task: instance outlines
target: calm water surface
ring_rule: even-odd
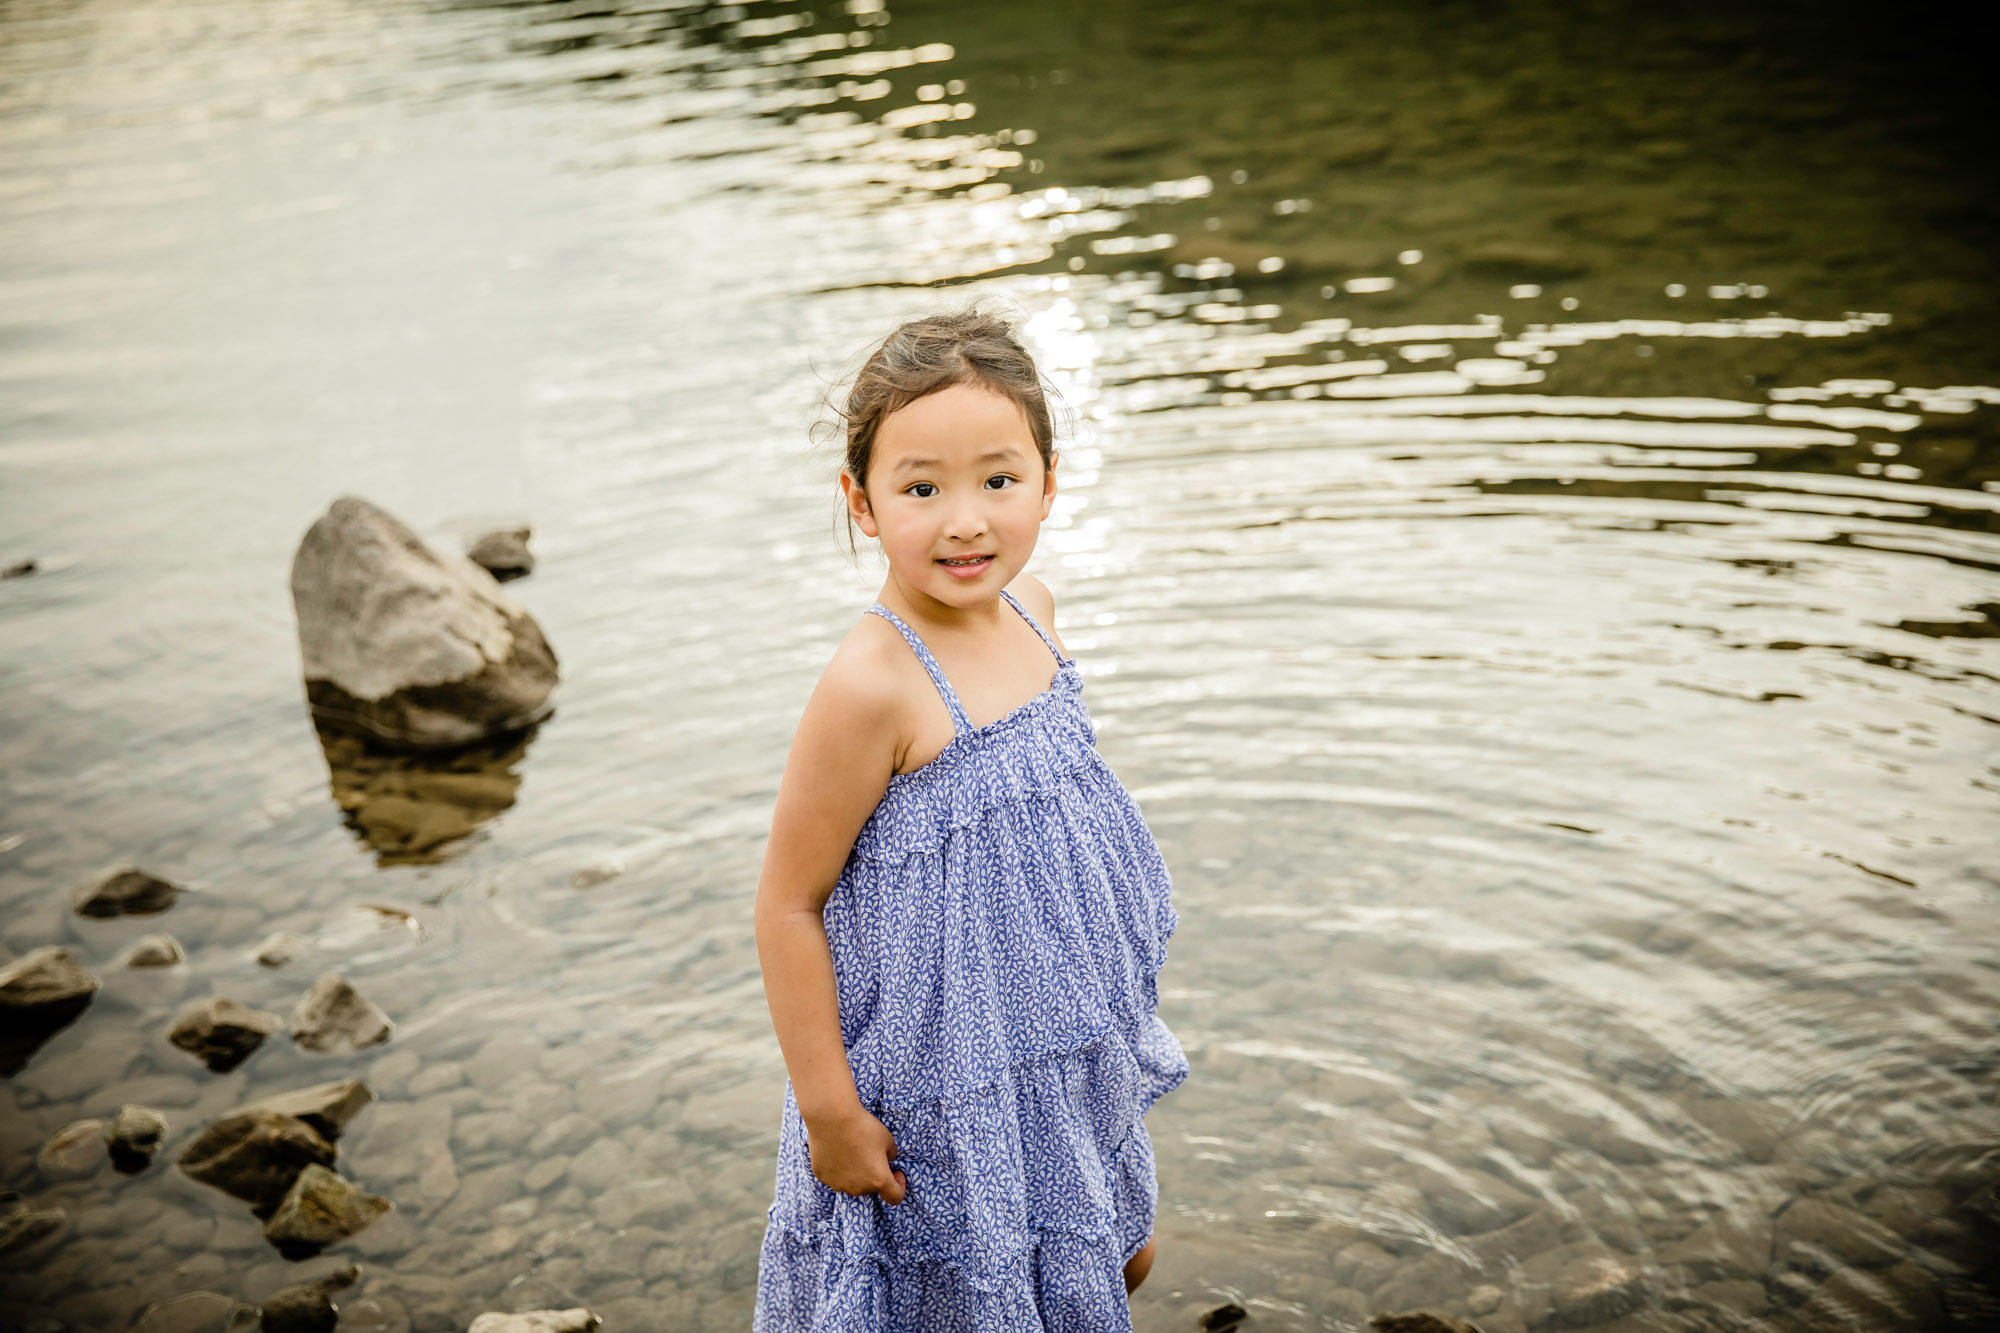
[[[546,4],[24,0],[0,12],[0,563],[39,562],[0,586],[0,958],[59,942],[105,982],[89,1010],[3,1085],[0,1184],[70,1217],[59,1235],[0,1261],[4,1322],[37,1330],[126,1328],[149,1303],[203,1288],[250,1300],[357,1259],[342,1327],[455,1331],[482,1310],[589,1304],[611,1330],[747,1328],[784,1084],[750,938],[749,905],[789,734],[818,672],[883,576],[837,544],[835,456],[806,437],[825,385],[899,318],[983,291],[1010,294],[1072,410],[1056,507],[1030,569],[1050,584],[1110,761],[1140,801],[1165,851],[1182,917],[1161,995],[1195,1073],[1150,1116],[1162,1183],[1158,1265],[1133,1304],[1144,1331],[1235,1299],[1258,1329],[1351,1329],[1371,1311],[1427,1304],[1503,1329],[1993,1328],[2000,1138],[1995,815],[2000,802],[2000,281],[1990,113],[1950,31],[1844,28],[1805,8],[1503,20],[1468,6]],[[366,495],[447,546],[498,522],[531,523],[541,568],[513,585],[563,659],[557,713],[523,741],[418,770],[321,742],[305,712],[286,571],[304,528],[343,492]],[[316,1259],[278,1256],[245,1206],[170,1165],[201,1127],[254,1097],[352,1074],[380,1097],[340,1140],[340,1169],[398,1211]],[[214,993],[284,1014],[319,972],[339,971],[396,1020],[393,1041],[357,1056],[312,1056],[277,1038],[232,1074],[210,1075],[163,1036],[181,1005]],[[132,1101],[165,1111],[170,1139],[149,1173],[59,1178],[36,1165],[49,1134]],[[163,918],[70,916],[66,888],[125,859],[198,889]],[[162,974],[118,968],[124,947],[162,929],[190,956]],[[282,970],[252,956],[277,929],[309,940]]]

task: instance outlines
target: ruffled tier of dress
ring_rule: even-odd
[[[896,1138],[907,1194],[897,1205],[831,1190],[813,1177],[804,1129],[788,1090],[778,1161],[780,1188],[770,1211],[760,1266],[760,1326],[830,1333],[961,1330],[994,1333],[1068,1329],[1107,1333],[1129,1328],[1121,1269],[1152,1233],[1156,1206],[1154,1150],[1142,1120],[1147,1108],[1186,1077],[1187,1065],[1178,1043],[1156,1016],[1127,1009],[1100,1039],[1067,1054],[1021,1064],[995,1085],[962,1099],[941,1099],[885,1118]]]

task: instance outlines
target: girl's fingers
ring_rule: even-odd
[[[881,1189],[880,1193],[885,1203],[892,1205],[900,1204],[906,1195],[906,1180],[901,1170],[892,1170],[892,1182]]]

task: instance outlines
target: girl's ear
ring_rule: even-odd
[[[849,472],[842,470],[838,477],[847,502],[850,514],[868,538],[879,538],[879,533],[865,493]]]
[[[1052,451],[1049,464],[1045,470],[1044,504],[1042,518],[1046,519],[1051,511],[1056,492],[1055,467],[1060,458],[1060,452]]]

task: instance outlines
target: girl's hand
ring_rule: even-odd
[[[831,1188],[850,1195],[879,1194],[885,1203],[895,1205],[904,1199],[907,1185],[903,1173],[889,1165],[897,1150],[891,1131],[857,1102],[846,1113],[806,1121],[810,1159],[816,1178]]]

